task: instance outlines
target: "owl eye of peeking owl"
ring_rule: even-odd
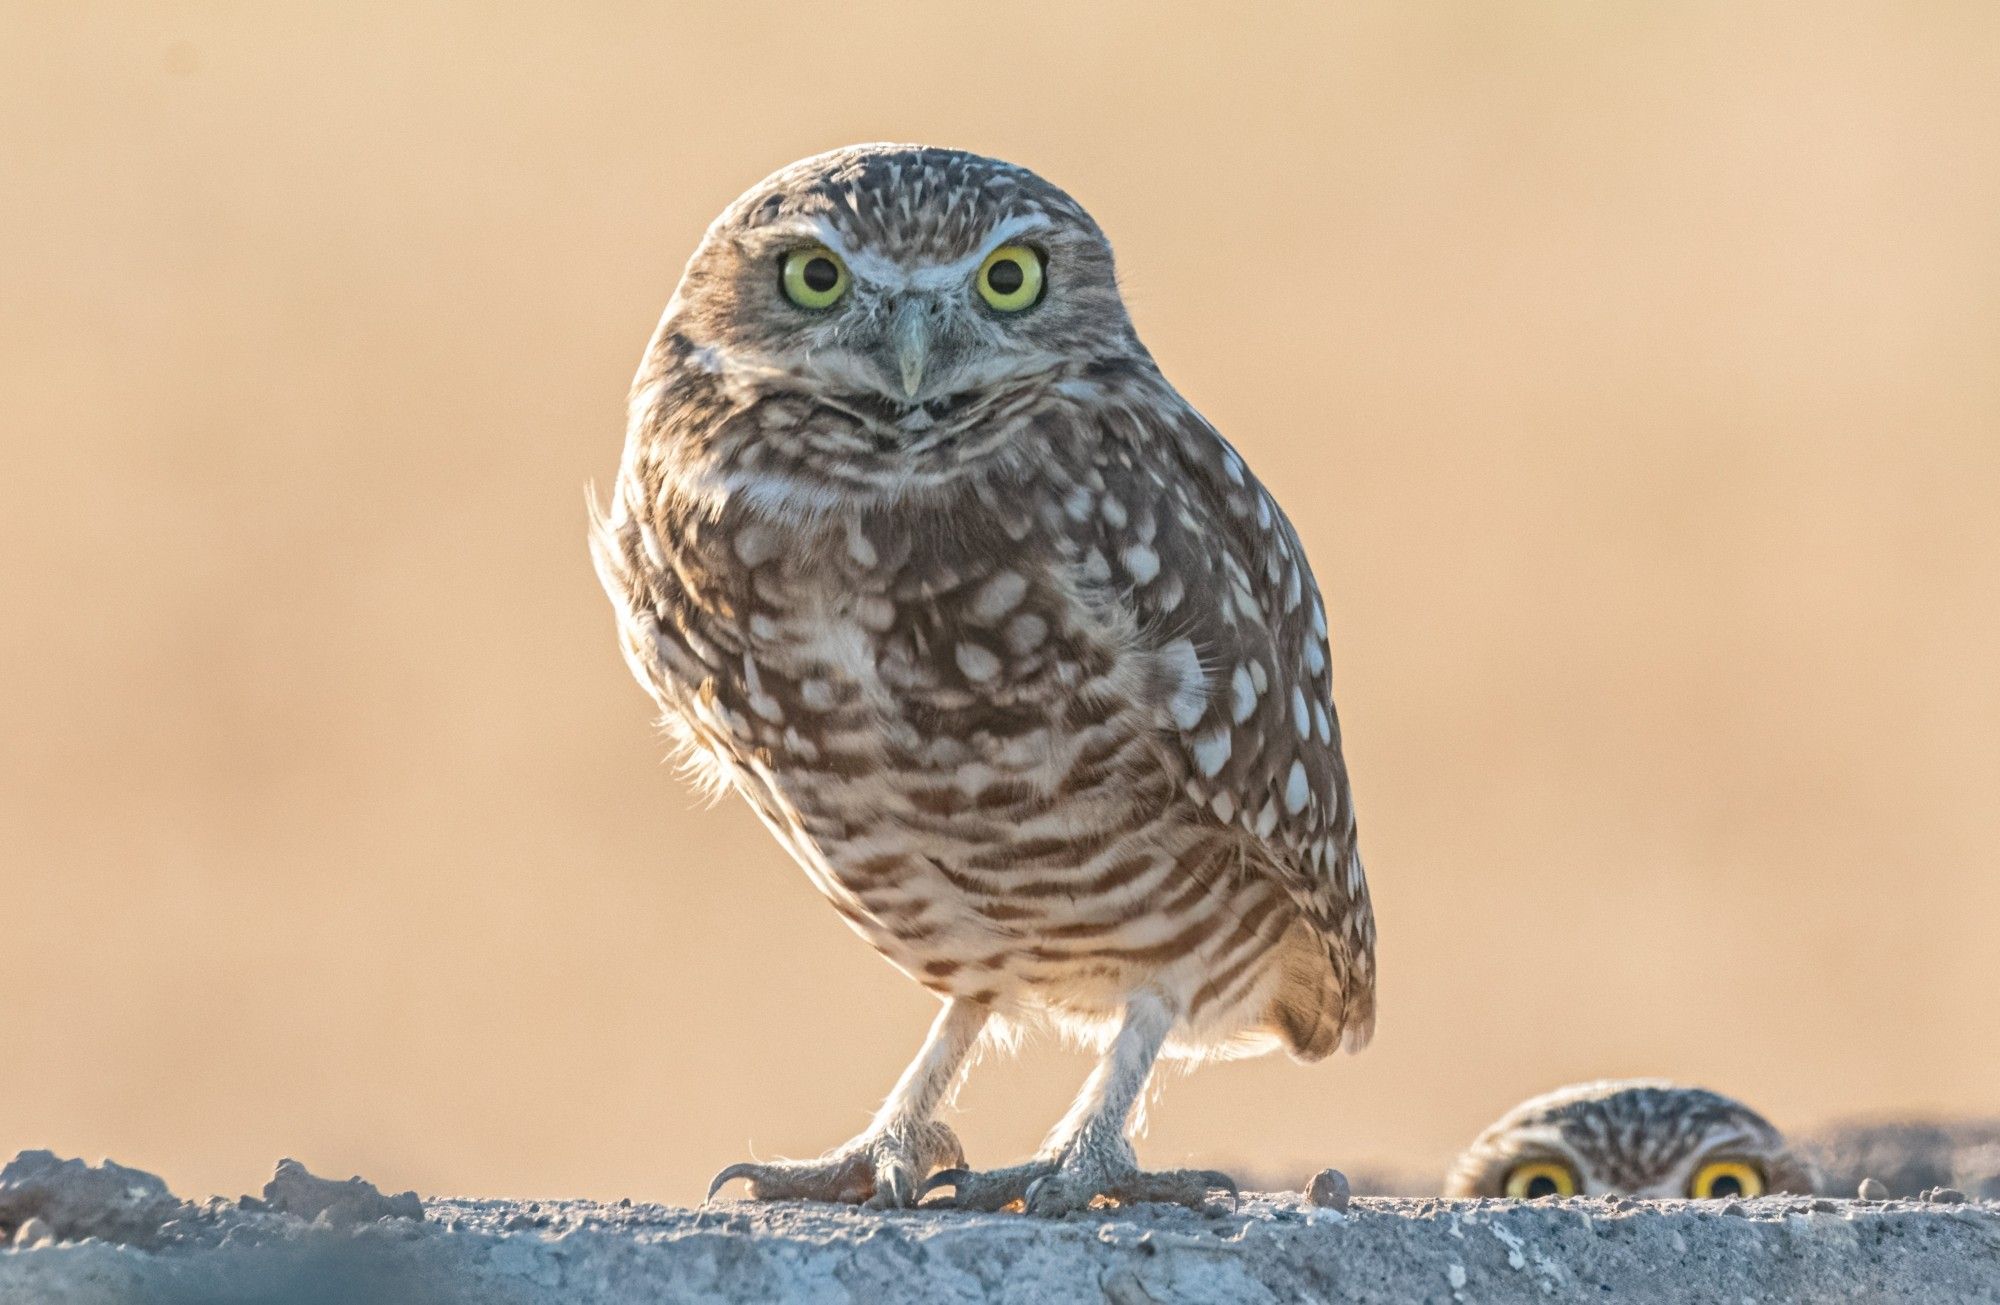
[[[1374,925],[1332,698],[1326,612],[1296,531],[1239,454],[1173,389],[1138,339],[1118,290],[1111,243],[1076,200],[1024,168],[955,150],[860,146],[799,162],[750,189],[714,222],[691,260],[635,377],[625,461],[592,543],[628,662],[696,774],[745,798],[850,927],[941,1003],[928,1039],[868,1130],[818,1159],[731,1166],[756,1197],[802,1196],[904,1207],[939,1186],[961,1207],[1063,1213],[1103,1200],[1201,1203],[1231,1180],[1209,1171],[1142,1172],[1127,1136],[1155,1062],[1285,1050],[1306,1061],[1365,1045],[1374,1022]],[[940,1117],[975,1045],[998,1029],[1053,1025],[1102,1050],[1101,1066],[1043,1152],[1022,1164],[974,1172]]]
[[[1593,1082],[1561,1089],[1521,1104],[1483,1132],[1457,1161],[1446,1183],[1446,1196],[1530,1199],[1609,1195],[1706,1200],[1758,1197],[1769,1192],[1812,1193],[1819,1183],[1812,1165],[1766,1120],[1739,1102],[1712,1092],[1657,1080]]]

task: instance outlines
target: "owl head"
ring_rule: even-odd
[[[728,411],[771,401],[754,434],[777,473],[838,482],[919,477],[966,463],[1022,431],[1032,401],[1098,365],[1146,361],[1117,289],[1111,246],[1090,216],[1064,192],[1021,167],[960,151],[907,145],[863,145],[838,150],[789,165],[751,188],[715,219],[685,271],[639,377],[643,401],[647,382],[697,378]],[[696,426],[704,439],[719,435],[713,405]]]
[[[1712,1092],[1655,1080],[1599,1082],[1570,1086],[1527,1101],[1487,1128],[1459,1158],[1446,1182],[1446,1196],[1533,1198],[1612,1195],[1676,1199],[1749,1198],[1771,1192],[1811,1193],[1817,1184],[1812,1168],[1765,1119],[1741,1103]]]

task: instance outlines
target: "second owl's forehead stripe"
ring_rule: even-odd
[[[971,252],[949,262],[911,266],[852,241],[835,222],[823,217],[799,225],[800,237],[817,240],[841,257],[854,277],[891,289],[942,290],[963,284],[995,248],[1050,226],[1049,218],[1037,212],[1010,216],[991,227]]]

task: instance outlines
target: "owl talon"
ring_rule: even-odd
[[[713,1178],[703,1199],[702,1205],[705,1206],[714,1199],[718,1192],[731,1181],[740,1178],[753,1178],[754,1173],[762,1167],[752,1163],[737,1163],[726,1167]]]
[[[1039,1208],[1045,1209],[1049,1207],[1050,1202],[1038,1202],[1038,1197],[1049,1190],[1049,1185],[1056,1175],[1048,1173],[1030,1183],[1023,1194],[1022,1201],[1024,1212],[1036,1214]]]
[[[921,1186],[917,1192],[913,1204],[920,1204],[935,1191],[947,1187],[956,1188],[970,1177],[970,1171],[964,1168],[942,1169],[930,1176]],[[948,1200],[939,1203],[940,1208],[950,1208],[955,1202]]]
[[[983,1212],[998,1212],[1018,1203],[1025,1207],[1028,1196],[1038,1183],[1055,1174],[1054,1162],[1036,1162],[992,1171],[948,1170],[934,1176],[926,1188],[951,1186],[956,1190],[950,1200],[936,1203],[938,1207]]]
[[[900,1168],[892,1168],[878,1174],[875,1192],[866,1203],[869,1209],[901,1209],[910,1207],[915,1203],[911,1193],[912,1178]]]
[[[920,1180],[939,1164],[963,1164],[963,1151],[953,1132],[942,1123],[928,1122],[896,1132],[863,1137],[821,1158],[803,1161],[744,1162],[729,1165],[712,1179],[704,1206],[730,1181],[746,1179],[752,1200],[811,1200],[892,1209],[909,1208],[930,1188]]]

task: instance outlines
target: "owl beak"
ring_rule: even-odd
[[[890,323],[889,340],[895,359],[901,385],[906,397],[914,399],[921,387],[931,343],[931,326],[926,305],[916,300],[906,300],[896,308]]]

